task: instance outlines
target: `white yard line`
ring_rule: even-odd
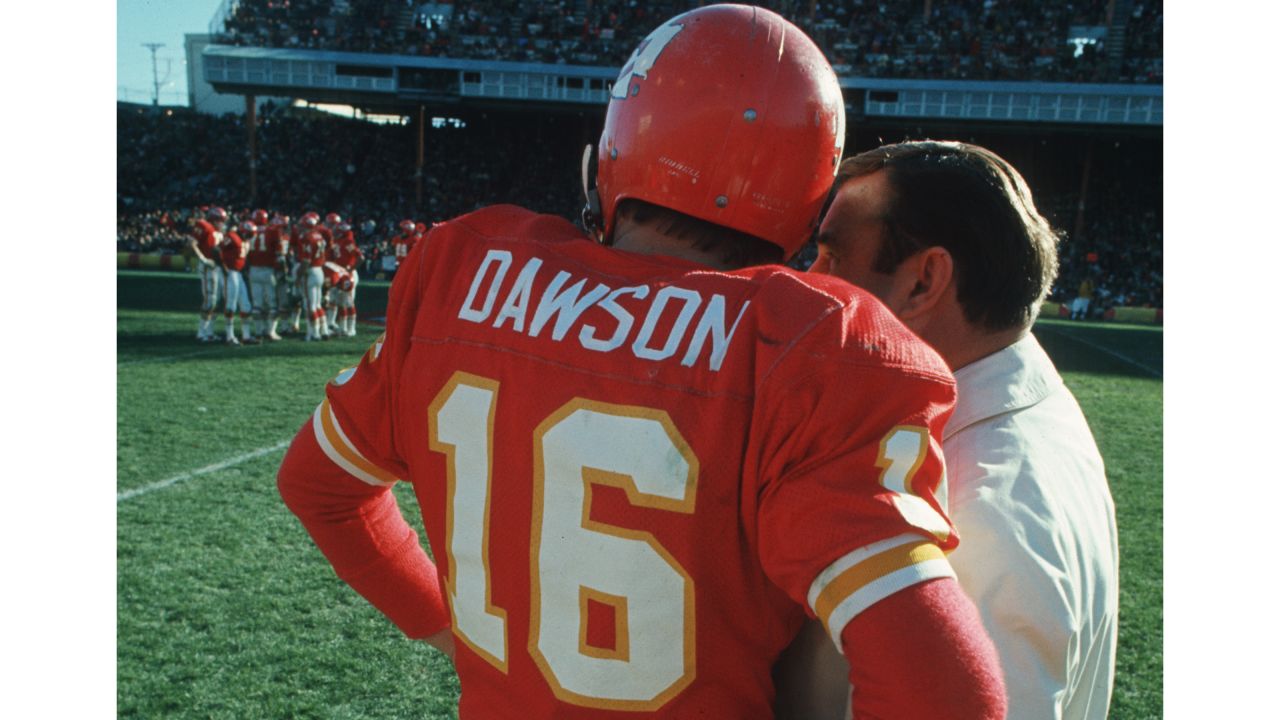
[[[117,494],[118,503],[204,475],[222,470],[286,448],[292,442],[292,438],[268,447],[263,447],[241,455],[210,465],[130,490]]]
[[[1043,326],[1037,329],[1041,331],[1047,330],[1051,333],[1083,344],[1145,371],[1159,379],[1163,379],[1162,371],[1145,364],[1126,355],[1071,333],[1054,328]]]

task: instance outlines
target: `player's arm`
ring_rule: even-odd
[[[416,534],[404,520],[390,488],[397,478],[408,474],[395,443],[394,398],[399,382],[399,365],[407,351],[416,309],[415,276],[407,273],[392,286],[388,307],[387,333],[370,348],[356,368],[344,371],[326,387],[326,399],[295,437],[278,475],[279,493],[341,577],[411,637],[425,640],[450,653],[452,644],[446,639],[450,618],[435,566],[423,551]]]
[[[943,508],[941,431],[954,401],[954,387],[939,360],[936,371],[907,371],[867,359],[847,361],[829,349],[845,340],[831,332],[827,341],[801,342],[792,357],[779,362],[774,377],[791,375],[794,381],[767,383],[756,405],[771,416],[752,451],[759,453],[764,485],[759,492],[760,553],[763,566],[775,583],[824,625],[829,642],[846,656],[855,718],[1001,718],[1005,711],[1005,692],[998,660],[973,606],[960,589],[945,553],[957,540]],[[844,702],[829,713],[840,718]]]
[[[415,531],[405,521],[388,484],[375,485],[361,479],[334,463],[318,441],[316,424],[322,434],[325,421],[323,415],[305,424],[296,436],[278,473],[277,484],[283,501],[299,520],[334,568],[336,574],[396,624],[408,637],[431,641],[443,651],[449,652],[452,646],[444,646],[438,634],[448,634],[449,617],[435,567],[422,548]],[[329,409],[326,403],[316,413],[326,413]]]
[[[849,681],[854,688],[852,699],[854,718],[1005,718],[1006,694],[997,654],[982,625],[977,610],[954,579],[942,578],[911,586],[875,603],[849,622],[842,634],[843,654],[849,662]]]
[[[215,264],[213,260],[206,256],[201,249],[197,238],[194,233],[188,236],[187,247],[189,251],[196,257],[198,261],[207,266],[212,266]]]

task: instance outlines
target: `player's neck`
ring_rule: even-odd
[[[651,227],[619,220],[611,246],[617,249],[638,254],[667,256],[720,270],[730,269],[718,255],[698,249],[685,239],[669,236]]]

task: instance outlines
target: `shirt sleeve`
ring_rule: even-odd
[[[409,344],[416,307],[417,274],[412,267],[394,282],[388,307],[388,331],[372,345],[355,368],[344,369],[326,388],[326,397],[295,438],[278,474],[278,488],[287,506],[298,517],[339,576],[387,616],[409,636],[421,639],[449,625],[449,615],[435,566],[423,550],[415,532],[406,523],[389,487],[408,472],[394,441],[397,374]]]
[[[958,527],[964,528],[965,542],[951,559],[962,586],[978,606],[984,624],[999,653],[1004,668],[1009,696],[1009,718],[1059,718],[1068,689],[1068,666],[1072,662],[1074,618],[1070,607],[1065,564],[1059,557],[1046,557],[1033,549],[1033,545],[1053,552],[1055,542],[1038,542],[1046,517],[1019,516],[1026,509],[1007,505],[998,496],[982,491],[983,477],[965,478],[965,486],[976,490],[956,498],[950,509]]]
[[[418,312],[420,279],[418,253],[410,254],[393,282],[388,303],[386,331],[367,351],[356,366],[341,371],[325,388],[325,398],[314,414],[312,424],[317,440],[329,459],[356,477],[373,486],[388,486],[407,475],[408,469],[396,441],[397,392],[401,369],[410,348],[414,325]]]
[[[758,519],[761,564],[772,580],[825,626],[833,642],[840,648],[842,631],[858,615],[881,600],[910,586],[938,578],[955,578],[945,555],[958,541],[945,511],[941,432],[955,402],[954,382],[944,370],[926,372],[831,350],[845,332],[837,326],[790,351],[757,399],[758,426],[766,434],[755,442],[759,459]]]

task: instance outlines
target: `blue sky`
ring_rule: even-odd
[[[158,75],[163,79],[160,91],[161,104],[187,104],[186,68],[183,41],[184,35],[191,33],[206,33],[209,23],[222,4],[224,0],[117,0],[117,44],[116,49],[117,99],[138,102],[150,102],[153,89],[151,53],[142,43],[164,43],[156,54]]]

